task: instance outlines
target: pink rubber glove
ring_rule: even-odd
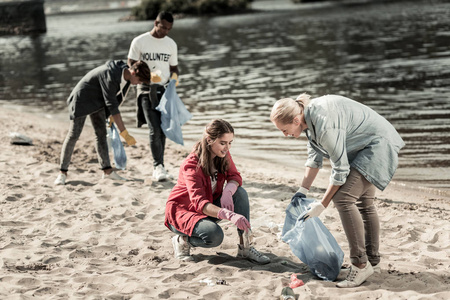
[[[233,196],[236,191],[238,187],[234,182],[230,182],[228,183],[227,183],[224,189],[220,200],[221,202],[221,207],[227,209],[231,211],[234,211],[234,205],[232,196]]]
[[[251,228],[249,221],[243,216],[239,214],[237,214],[227,209],[223,208],[221,208],[217,216],[218,219],[225,219],[230,221],[235,224],[238,228],[242,230],[247,231]]]

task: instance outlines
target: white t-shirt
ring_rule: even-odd
[[[162,79],[158,84],[163,85],[169,81],[170,77],[170,66],[178,66],[177,45],[174,40],[167,36],[160,39],[153,37],[149,31],[136,37],[132,40],[128,55],[128,58],[135,60],[141,60],[147,63],[151,72],[157,73]]]
[[[212,192],[214,193],[217,187],[217,180],[218,172],[216,169],[211,177],[210,175],[211,183]]]

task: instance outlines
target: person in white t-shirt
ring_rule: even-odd
[[[170,80],[177,80],[176,85],[178,85],[178,56],[177,45],[174,40],[167,36],[173,25],[174,20],[172,14],[167,12],[160,12],[155,20],[153,29],[136,37],[132,40],[128,55],[128,64],[131,65],[136,61],[141,60],[147,63],[152,74],[151,78],[151,82],[138,85],[137,92],[137,127],[140,127],[147,122],[149,129],[150,146],[153,158],[153,178],[158,181],[163,181],[171,178],[164,166],[164,154],[166,137],[161,128],[161,113],[156,109],[165,90],[164,86]]]

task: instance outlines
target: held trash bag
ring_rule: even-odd
[[[289,244],[292,251],[302,262],[308,265],[312,273],[321,278],[327,281],[334,281],[337,277],[343,264],[344,254],[342,250],[330,232],[316,216],[305,221],[302,218],[312,202],[316,201],[313,199],[307,199],[305,195],[301,193],[296,193],[293,197],[286,210],[285,222],[283,227],[281,239],[285,242]]]
[[[126,153],[122,142],[120,139],[120,136],[117,129],[116,128],[114,122],[109,129],[109,132],[107,137],[108,141],[108,146],[113,150],[113,154],[115,166],[118,169],[122,169],[122,170],[126,169],[127,159]]]
[[[181,127],[183,125],[192,118],[191,114],[187,109],[177,94],[175,88],[176,80],[172,79],[168,84],[159,104],[155,109],[161,112],[161,127],[163,131],[167,138],[180,145],[184,145],[184,142]]]

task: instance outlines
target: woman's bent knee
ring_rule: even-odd
[[[249,203],[248,195],[245,189],[239,186],[234,195],[233,195],[239,202],[244,203]]]
[[[210,248],[219,246],[223,242],[224,234],[222,228],[216,223],[210,220],[203,219],[198,222],[194,228],[190,241],[193,246],[199,247]]]
[[[224,238],[224,234],[223,231],[220,231],[220,233],[217,233],[213,235],[208,236],[208,238],[204,240],[206,246],[207,245],[209,247],[216,247],[222,244]]]

